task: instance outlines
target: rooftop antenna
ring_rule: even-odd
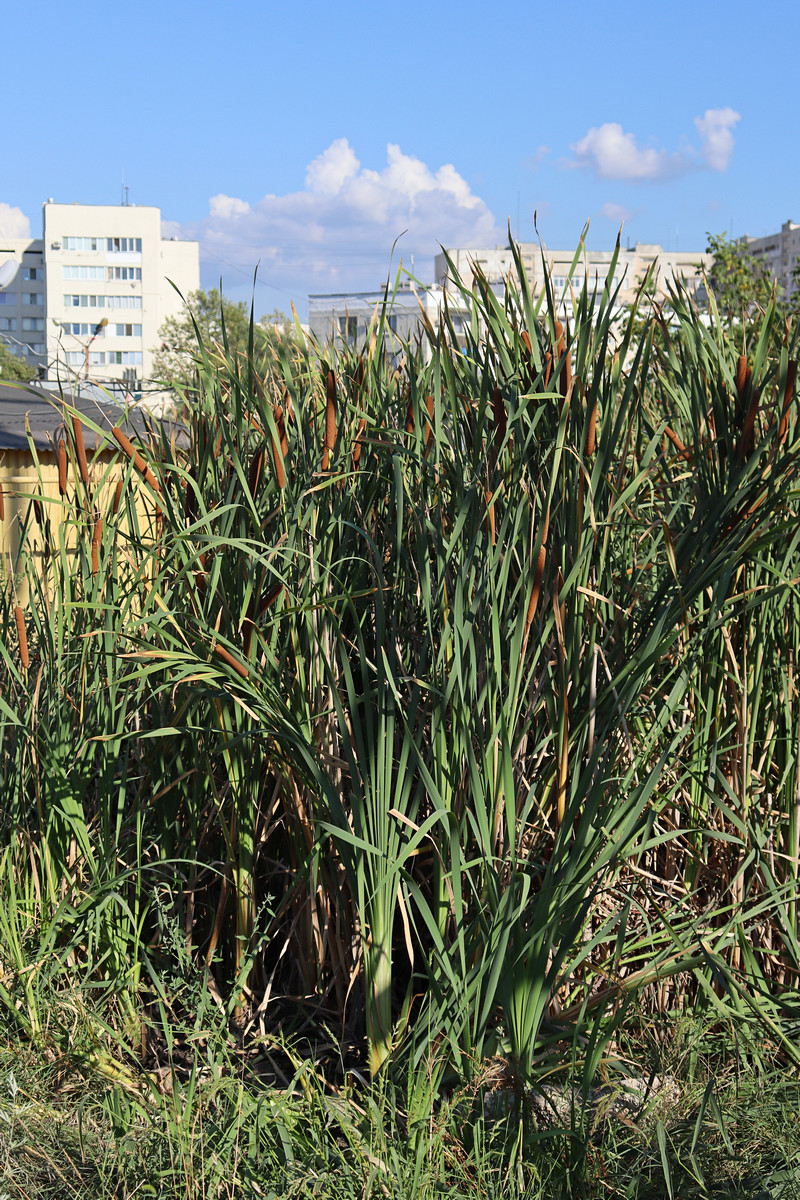
[[[124,169],[122,173],[121,196],[121,206],[129,206],[129,187],[125,184],[124,175]]]

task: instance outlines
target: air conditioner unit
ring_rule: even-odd
[[[52,241],[51,244],[51,249],[56,250],[60,250],[62,245],[61,241]]]

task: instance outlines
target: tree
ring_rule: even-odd
[[[37,373],[36,369],[23,359],[17,356],[0,340],[0,379],[7,381],[28,382],[34,378]]]
[[[732,241],[725,232],[719,235],[708,234],[706,252],[714,255],[714,263],[706,279],[721,313],[728,322],[745,319],[757,308],[763,308],[768,302],[776,285],[775,281],[764,265],[749,250],[745,242]]]
[[[190,293],[182,313],[168,317],[159,328],[160,349],[154,355],[153,378],[170,385],[184,386],[192,380],[199,355],[198,333],[205,348],[223,347],[225,338],[231,354],[242,355],[247,352],[250,327],[250,310],[244,301],[233,302],[214,288],[209,291],[200,290]],[[257,357],[284,338],[292,338],[293,327],[286,315],[276,309],[253,324],[254,350]]]

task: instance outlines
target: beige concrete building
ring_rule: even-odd
[[[12,351],[23,356],[45,377],[63,382],[88,377],[103,383],[123,382],[131,389],[151,377],[153,355],[159,346],[158,329],[167,316],[181,312],[182,304],[173,282],[184,296],[200,287],[198,243],[161,238],[161,210],[151,206],[58,204],[50,200],[43,207],[43,238],[0,244],[0,337]]]
[[[745,235],[740,241],[745,244],[755,259],[760,262],[777,282],[780,288],[779,298],[785,301],[790,299],[798,289],[793,276],[800,257],[800,225],[790,221],[784,223],[779,232],[760,238],[755,238]]]
[[[656,300],[666,299],[668,284],[681,278],[693,293],[700,286],[703,268],[710,268],[714,258],[706,253],[666,251],[658,244],[637,243],[634,248],[620,248],[613,277],[613,287],[620,286],[618,303],[627,304],[632,302],[642,281],[649,270],[653,271],[653,293]],[[609,272],[613,257],[612,251],[583,251],[573,269],[574,250],[564,251],[544,249],[537,243],[520,243],[519,252],[533,292],[537,294],[544,288],[545,270],[549,273],[557,301],[569,307],[570,289],[578,293],[587,277],[590,289],[598,282],[600,292]],[[447,250],[448,255],[462,281],[470,287],[475,266],[480,268],[496,291],[502,292],[506,280],[517,273],[512,253],[506,245],[492,248],[462,248]],[[450,284],[447,261],[444,252],[436,256],[434,273],[437,284],[446,287]]]

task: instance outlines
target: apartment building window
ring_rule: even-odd
[[[142,273],[140,267],[106,267],[106,280],[141,281]]]
[[[141,324],[115,324],[116,336],[123,337],[142,337],[142,328]]]
[[[45,350],[45,345],[42,343],[32,343],[25,346],[25,352],[28,356],[44,354]]]
[[[63,294],[63,302],[65,307],[82,307],[124,309],[142,309],[142,297],[137,295],[109,296],[98,294]]]
[[[357,317],[342,316],[338,318],[340,335],[351,345],[355,344],[357,337]]]
[[[70,351],[65,354],[67,365],[81,367],[85,362],[85,351]],[[106,360],[106,356],[105,352],[97,351],[89,351],[89,365],[98,366],[105,365]]]
[[[0,331],[7,331],[11,332],[16,331],[17,323],[15,318],[0,317]]]
[[[107,329],[101,328],[95,333],[96,326],[92,323],[72,322],[61,322],[60,327],[64,332],[73,336],[92,336],[101,337],[105,335]]]
[[[119,309],[142,309],[142,296],[128,295],[126,296],[110,296],[106,297],[106,306],[110,308]]]
[[[128,365],[133,366],[138,365],[142,365],[142,351],[111,351],[108,355],[108,363],[114,365]]]
[[[0,305],[12,305],[16,306],[17,302],[17,294],[4,291],[0,291]]]
[[[92,266],[76,265],[64,265],[62,268],[62,278],[68,280],[75,280],[106,279],[106,268],[102,266]]]
[[[39,281],[43,280],[44,274],[43,268],[39,267],[28,267],[23,269],[23,281]]]
[[[115,237],[106,239],[106,248],[108,252],[119,253],[141,253],[142,249],[142,238],[135,238]]]
[[[40,331],[44,329],[45,323],[43,318],[38,318],[22,317],[22,331]]]
[[[99,251],[104,249],[105,243],[105,239],[96,237],[65,237],[63,240],[63,245],[65,249],[73,251]]]
[[[63,299],[64,307],[105,307],[106,297],[102,295],[88,294],[64,294]]]
[[[23,304],[33,306],[42,306],[44,302],[44,296],[40,293],[23,293]]]

